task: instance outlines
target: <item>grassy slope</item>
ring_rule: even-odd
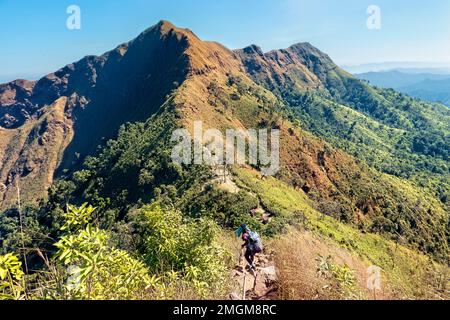
[[[256,172],[243,169],[237,169],[237,183],[247,188],[259,196],[265,207],[276,213],[278,217],[286,218],[299,224],[302,220],[302,214],[307,218],[306,226],[324,239],[346,249],[363,260],[368,265],[377,265],[383,269],[383,273],[389,283],[398,293],[398,298],[425,298],[430,296],[430,282],[442,272],[448,272],[447,268],[433,262],[426,256],[404,247],[375,234],[363,233],[354,228],[322,214],[313,208],[310,200],[301,192],[295,190],[284,183],[272,178],[261,179]]]

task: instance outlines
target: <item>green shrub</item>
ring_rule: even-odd
[[[199,296],[206,297],[213,291],[217,292],[226,288],[227,266],[226,262],[231,256],[215,239],[219,229],[212,220],[203,218],[196,220],[184,221],[181,213],[174,210],[162,210],[158,203],[145,206],[139,210],[135,219],[140,237],[140,242],[139,246],[144,260],[154,273],[162,274],[164,280],[168,280],[173,283],[182,280],[187,287],[194,288]]]
[[[10,300],[14,299],[18,300],[23,298],[24,292],[24,287],[22,282],[24,274],[22,270],[22,264],[16,256],[12,254],[8,254],[0,256],[0,300]]]

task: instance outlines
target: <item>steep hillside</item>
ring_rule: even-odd
[[[425,256],[408,250],[418,251],[444,263],[448,261],[449,219],[448,201],[449,195],[449,110],[440,106],[418,102],[393,91],[378,90],[356,79],[336,66],[328,56],[307,43],[294,45],[288,49],[263,53],[256,45],[234,52],[217,43],[202,41],[189,30],[176,27],[167,22],[161,22],[133,40],[99,57],[87,57],[36,82],[19,81],[1,86],[2,127],[0,132],[2,209],[14,205],[17,183],[25,203],[34,203],[48,191],[48,200],[37,207],[29,206],[24,213],[31,236],[26,240],[29,247],[44,247],[51,253],[53,249],[48,239],[60,237],[67,205],[87,202],[96,207],[95,223],[113,234],[114,243],[120,248],[141,255],[149,263],[155,259],[146,249],[141,223],[147,218],[139,215],[142,210],[162,216],[162,211],[145,205],[155,203],[169,212],[175,207],[186,217],[214,222],[225,229],[236,228],[244,221],[267,237],[283,234],[288,225],[297,225],[306,219],[320,235],[341,246],[368,263],[386,264],[395,241],[402,244],[400,258],[406,261],[399,271],[391,270],[397,286],[411,270],[407,264],[419,256],[423,270],[427,264]],[[280,129],[280,171],[273,177],[262,177],[260,165],[225,168],[236,186],[232,192],[217,185],[212,168],[203,165],[181,166],[171,161],[173,129],[184,128],[192,132],[194,121],[203,121],[203,129]],[[16,211],[12,208],[0,219],[0,238],[4,251],[17,250],[17,225],[13,224]],[[265,220],[251,214],[256,208],[266,213]],[[407,296],[421,296],[412,288],[407,288]]]
[[[398,90],[405,93],[417,98],[427,101],[441,103],[449,107],[450,107],[450,78],[443,80],[433,80],[429,79],[421,81],[421,82],[405,86],[400,87]]]
[[[66,139],[53,158],[34,171],[33,159],[27,158],[25,150],[34,146],[27,140],[22,149],[10,148],[7,153],[19,150],[27,159],[22,167],[5,163],[5,205],[14,201],[14,177],[27,176],[32,186],[24,189],[35,197],[52,183],[52,172],[59,166],[59,172],[70,178],[72,173],[103,139],[114,136],[122,123],[146,119],[159,110],[171,125],[193,130],[193,121],[203,120],[203,129],[252,128],[276,128],[281,130],[281,170],[277,176],[314,200],[319,210],[337,219],[356,224],[371,231],[386,233],[393,237],[400,235],[419,248],[440,257],[446,257],[446,226],[449,220],[445,205],[449,184],[441,183],[440,190],[428,191],[412,182],[397,180],[376,170],[396,175],[396,166],[410,175],[424,172],[442,179],[448,174],[446,148],[437,145],[438,154],[407,149],[400,154],[398,138],[415,139],[408,134],[416,134],[413,124],[420,120],[430,125],[425,134],[432,132],[439,138],[449,129],[445,111],[424,104],[402,107],[409,102],[406,98],[389,96],[370,87],[338,68],[328,56],[307,43],[295,45],[287,49],[264,54],[255,46],[233,52],[217,43],[202,41],[188,30],[177,28],[167,22],[162,22],[143,33],[136,39],[100,57],[88,57],[37,82],[29,98],[18,95],[20,102],[53,100],[60,96],[71,98],[65,114],[69,119]],[[119,177],[110,174],[115,163],[122,163],[117,156],[101,161],[108,166],[91,169],[93,176],[104,176],[99,183],[79,192],[116,200],[123,194],[133,195],[122,200],[126,208],[136,202],[141,194],[149,200],[158,184],[152,181],[150,189],[140,184],[140,176],[151,161],[148,156],[153,147],[138,140],[140,147],[128,151],[126,160],[134,156],[133,168],[124,169]],[[160,147],[170,151],[170,130],[161,131],[165,124],[159,129],[160,141],[167,141]],[[43,117],[37,114],[39,109],[19,129]],[[132,141],[124,141],[126,150],[133,146]],[[328,144],[305,130],[326,138]],[[424,158],[430,163],[422,169]],[[45,135],[45,125],[40,131],[40,136]],[[316,98],[303,100],[305,94]],[[22,163],[12,157],[10,163]],[[378,158],[389,170],[377,163]],[[300,121],[301,129],[295,122]]]
[[[336,66],[329,56],[319,50],[308,43],[298,43],[286,49],[271,51],[267,53],[263,53],[260,48],[253,46],[234,51],[242,62],[247,72],[256,81],[263,84],[278,93],[282,93],[284,89],[305,91],[309,89],[339,88],[344,90],[343,83],[344,79],[351,78],[350,74]]]
[[[63,155],[73,136],[73,121],[65,111],[66,107],[71,104],[67,97],[62,97],[57,99],[50,105],[42,108],[42,114],[36,120],[28,120],[21,126],[15,129],[6,129],[0,128],[0,156],[2,160],[0,167],[0,201],[3,208],[17,202],[17,187],[21,190],[22,199],[25,203],[30,200],[36,200],[45,195],[45,190],[52,185],[55,170],[62,159]]]
[[[303,187],[319,201],[321,211],[351,221],[355,216],[365,224],[368,216],[387,218],[389,226],[380,220],[369,229],[390,233],[394,236],[405,236],[415,242],[413,234],[419,223],[423,226],[418,229],[429,229],[428,237],[437,235],[431,225],[439,226],[442,239],[446,238],[446,226],[448,222],[448,201],[450,193],[448,159],[450,114],[446,107],[418,102],[393,91],[375,89],[356,79],[336,66],[327,55],[307,44],[298,44],[287,49],[264,54],[260,51],[245,49],[235,52],[255,81],[273,91],[286,107],[282,112],[304,129],[329,142],[331,146],[314,147],[315,160],[307,162],[310,166],[305,166],[301,150],[305,147],[292,152],[296,144],[291,141],[285,151],[290,155],[285,157],[285,163],[290,171],[289,180],[295,185]],[[298,84],[298,75],[305,69],[317,75],[316,89]],[[283,76],[287,81],[272,81],[282,76],[273,76],[272,70],[285,69]],[[447,249],[437,244],[436,249],[447,256]],[[425,217],[430,215],[434,217],[420,223],[418,216]],[[328,180],[332,185],[324,188],[317,185],[318,180],[324,186]],[[402,199],[402,209],[392,205]],[[396,176],[406,180],[398,180],[382,173]],[[332,152],[332,148],[338,148],[346,152]],[[423,200],[429,203],[422,208]],[[315,190],[320,190],[319,195],[315,195]],[[303,133],[302,138],[309,137]],[[315,141],[315,137],[308,140]]]
[[[185,79],[191,66],[184,52],[189,45],[190,39],[195,38],[190,31],[175,29],[169,22],[162,22],[143,33],[133,41],[121,45],[115,49],[99,57],[90,56],[67,66],[35,82],[18,80],[0,87],[0,129],[5,133],[1,135],[0,154],[2,160],[0,164],[1,180],[0,207],[5,208],[14,202],[16,183],[27,185],[32,182],[34,193],[27,188],[23,188],[23,201],[30,200],[34,201],[43,196],[53,180],[53,173],[59,174],[78,167],[87,155],[92,154],[100,144],[115,136],[121,124],[145,119],[155,113],[164,102],[167,95]],[[61,119],[51,119],[64,128],[63,137],[58,137],[52,126],[47,124],[41,125],[42,121],[55,106],[62,109]],[[44,158],[49,157],[49,153],[57,154],[57,160],[45,162],[37,154]],[[52,144],[45,141],[44,136],[59,141]],[[40,144],[33,144],[35,139],[40,139]],[[45,145],[46,151],[42,150],[41,145]],[[25,157],[32,153],[34,157]]]
[[[257,195],[267,208],[281,216],[288,217],[293,228],[288,228],[288,232],[272,239],[270,244],[274,250],[275,260],[279,269],[282,297],[288,299],[377,299],[373,295],[381,295],[380,299],[448,299],[448,292],[445,293],[447,268],[436,263],[431,263],[426,255],[420,254],[401,245],[401,238],[394,242],[373,234],[368,234],[329,217],[314,209],[314,204],[304,195],[296,191],[290,186],[274,178],[262,179],[261,175],[252,170],[239,169],[235,171],[237,183],[243,188],[247,188]],[[341,263],[340,271],[347,276],[340,274],[338,284],[340,297],[333,296],[336,283],[324,283],[319,275],[323,270],[322,262],[329,257],[329,263]],[[382,271],[383,291],[374,292],[367,288],[368,266],[379,266]],[[343,278],[352,280],[347,282]]]

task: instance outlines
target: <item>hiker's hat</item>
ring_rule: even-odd
[[[241,224],[241,226],[235,231],[237,232],[235,232],[238,237],[242,236],[240,235],[246,232],[247,230],[248,232],[248,226],[245,224]]]

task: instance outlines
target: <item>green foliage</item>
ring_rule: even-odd
[[[331,256],[324,257],[324,256],[319,255],[316,259],[317,265],[317,269],[318,275],[325,278],[330,279],[334,282],[337,287],[336,289],[343,299],[356,299],[361,298],[362,294],[359,290],[357,285],[356,278],[352,269],[346,265],[341,265],[333,263]]]
[[[73,267],[67,270],[67,283],[63,292],[49,293],[54,298],[83,299],[136,299],[143,298],[150,293],[150,289],[157,289],[157,280],[155,276],[151,277],[148,270],[143,263],[133,258],[124,251],[113,248],[109,244],[109,236],[106,231],[88,225],[87,227],[74,234],[63,236],[55,245],[58,249],[54,258],[67,267]]]
[[[0,300],[21,300],[24,296],[24,290],[23,281],[24,274],[22,270],[22,264],[16,256],[12,254],[0,255]]]
[[[209,217],[215,220],[221,226],[226,228],[235,229],[243,223],[247,223],[249,226],[258,227],[258,222],[250,216],[250,211],[258,207],[258,199],[242,189],[235,194],[222,190],[213,185],[208,185],[203,191],[195,197],[195,201],[188,201],[183,208],[186,212],[189,212],[192,217]]]
[[[30,207],[23,207],[21,212],[23,229],[20,228],[19,218],[19,214],[18,210],[14,209],[7,210],[0,214],[0,254],[13,253],[18,254],[20,249],[24,246],[28,248],[38,247],[45,248],[49,238],[49,231],[43,222],[50,217],[43,214],[39,211]]]
[[[381,90],[370,87],[356,80],[346,79],[347,83],[344,90],[299,92],[293,91],[285,92],[283,98],[290,107],[290,118],[299,119],[302,127],[325,139],[332,145],[342,149],[359,160],[359,164],[364,170],[354,173],[350,170],[345,173],[346,179],[335,179],[336,196],[331,200],[310,192],[310,196],[315,202],[315,206],[319,211],[345,222],[354,222],[355,209],[369,217],[373,225],[366,230],[383,234],[395,240],[400,236],[414,246],[440,260],[448,259],[448,231],[446,231],[449,219],[450,174],[449,170],[450,130],[450,110],[446,107],[421,102],[390,90]]]
[[[199,296],[205,297],[213,291],[218,292],[224,290],[226,284],[227,270],[226,262],[231,256],[215,240],[218,230],[217,224],[208,219],[201,219],[190,221],[184,221],[181,213],[174,210],[162,210],[158,204],[145,206],[136,213],[134,220],[139,230],[139,248],[144,260],[151,269],[169,280],[180,279],[189,287],[193,287]]]
[[[68,206],[68,210],[63,216],[65,221],[60,230],[66,232],[54,245],[57,249],[53,258],[54,266],[47,262],[48,270],[41,274],[41,287],[38,291],[37,298],[68,299],[134,299],[143,298],[158,288],[158,282],[155,276],[151,277],[148,270],[143,263],[133,258],[125,251],[116,249],[110,245],[110,235],[105,231],[91,225],[95,208],[84,203],[81,207]]]
[[[85,202],[81,207],[76,207],[68,204],[67,211],[63,216],[65,220],[65,224],[61,227],[61,231],[73,229],[77,229],[81,228],[85,226],[90,222],[93,217],[93,213],[96,209],[94,207],[90,206]]]
[[[448,108],[434,107],[388,90],[382,91],[373,91],[376,89],[366,89],[369,93],[364,107],[350,97],[338,104],[335,98],[324,92],[313,92],[301,93],[289,92],[285,97],[285,101],[291,106],[294,118],[300,118],[303,128],[309,130],[329,142],[366,162],[378,170],[404,178],[411,178],[423,171],[427,172],[431,177],[442,174],[448,174],[448,166],[450,145],[449,134],[450,113]],[[368,107],[369,103],[376,106]]]
[[[68,206],[68,211],[62,215],[64,220],[61,229],[62,234],[54,244],[56,251],[51,260],[44,259],[46,267],[39,271],[30,286],[36,288],[29,294],[32,299],[71,299],[94,300],[144,299],[203,298],[224,296],[227,286],[227,263],[230,259],[230,255],[216,240],[219,229],[210,219],[184,220],[180,212],[172,210],[162,210],[157,203],[129,213],[130,224],[133,228],[132,241],[136,246],[129,252],[115,247],[111,232],[93,225],[95,208],[84,203],[81,207]]]

